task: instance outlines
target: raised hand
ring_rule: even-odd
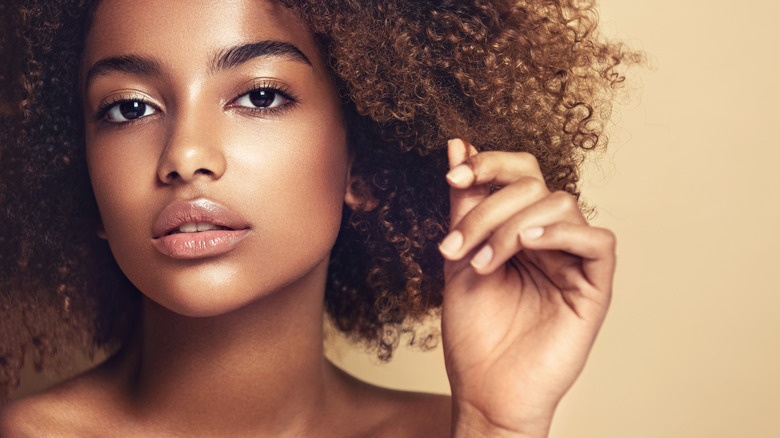
[[[445,361],[452,389],[454,410],[453,436],[547,436],[553,413],[559,401],[580,374],[609,305],[615,264],[615,237],[609,230],[588,226],[573,196],[563,192],[550,192],[547,188],[537,162],[531,154],[503,152],[478,152],[461,139],[449,141],[450,172],[446,175],[451,188],[451,230],[439,247],[445,258],[445,285],[442,320]],[[504,186],[491,194],[490,185]]]

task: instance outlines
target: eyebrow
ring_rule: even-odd
[[[261,57],[274,56],[287,58],[293,61],[297,61],[312,66],[310,61],[301,50],[291,43],[280,41],[273,41],[269,40],[239,45],[221,51],[216,54],[212,62],[211,71],[215,71],[229,69],[255,58]]]
[[[159,62],[153,58],[136,55],[125,55],[123,56],[110,57],[101,59],[91,66],[86,75],[85,82],[85,88],[88,88],[91,82],[97,78],[108,74],[112,72],[120,72],[138,74],[145,76],[162,76],[162,69]]]
[[[280,41],[272,41],[268,40],[234,46],[220,51],[214,56],[210,68],[211,73],[232,68],[255,58],[273,56],[286,58],[312,66],[311,62],[301,50],[291,43]],[[128,73],[154,77],[158,77],[162,75],[163,70],[159,61],[154,58],[138,55],[124,55],[100,59],[91,66],[85,77],[85,88],[89,87],[90,83],[99,77],[114,72]]]

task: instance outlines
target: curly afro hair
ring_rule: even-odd
[[[528,151],[538,159],[549,188],[577,194],[578,168],[586,152],[606,143],[602,134],[616,88],[624,81],[616,66],[639,59],[618,44],[603,41],[595,32],[597,16],[592,2],[585,0],[330,0],[279,0],[295,10],[315,34],[343,97],[358,190],[375,198],[378,205],[369,211],[344,210],[341,231],[332,252],[324,305],[337,328],[374,349],[380,358],[389,359],[402,333],[413,333],[413,325],[440,307],[443,276],[437,245],[448,226],[446,140],[455,137],[467,138],[480,150]],[[77,80],[82,43],[96,0],[26,0],[15,11],[0,9],[4,21],[0,35],[3,48],[0,80],[0,184],[0,220],[5,225],[0,235],[0,396],[16,388],[25,353],[30,351],[38,368],[57,368],[75,351],[120,347],[134,327],[139,311],[140,294],[118,269],[105,243],[94,235],[98,214],[86,171]]]

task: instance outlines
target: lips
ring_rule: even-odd
[[[233,249],[250,231],[249,224],[241,216],[229,209],[212,201],[204,199],[200,199],[193,201],[177,201],[167,206],[159,215],[153,225],[153,246],[164,255],[178,259],[193,259],[211,257],[223,254]]]

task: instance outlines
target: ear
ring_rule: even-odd
[[[347,181],[347,186],[344,199],[346,205],[354,211],[359,211],[366,212],[374,210],[378,205],[378,200],[373,196],[367,183],[361,177],[350,174]]]

